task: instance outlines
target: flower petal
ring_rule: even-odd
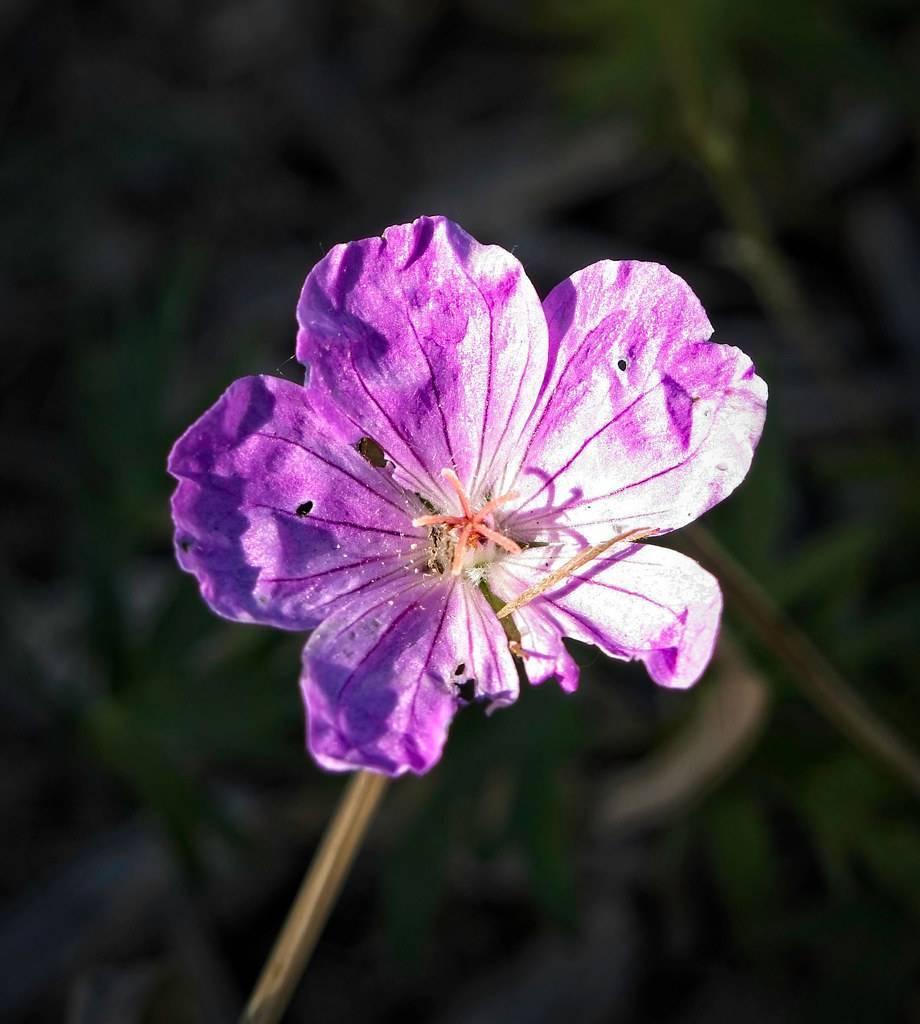
[[[386,471],[372,467],[354,448],[330,439],[299,385],[273,377],[248,377],[237,381],[177,442],[169,458],[169,471],[180,481],[172,501],[177,556],[182,567],[197,576],[203,596],[215,612],[228,618],[301,631],[315,626],[338,605],[382,577],[412,578],[425,550],[426,532],[410,525],[422,506],[398,487]]]
[[[716,579],[686,555],[655,545],[631,545],[612,555],[601,556],[514,613],[521,632],[523,650],[533,647],[541,656],[534,661],[535,683],[545,678],[541,664],[560,656],[562,634],[596,646],[615,658],[642,660],[654,681],[667,687],[686,688],[698,680],[712,656],[723,603]],[[569,558],[552,548],[533,548],[514,558],[505,559],[490,575],[490,586],[506,600],[511,600]],[[575,688],[567,664],[561,663],[562,685],[567,689]],[[525,666],[530,676],[532,665],[525,657]]]
[[[298,306],[298,359],[308,367],[308,388],[312,401],[340,426],[349,442],[370,435],[396,464],[397,480],[447,509],[456,507],[456,496],[440,477],[441,468],[453,467],[470,494],[478,499],[486,489],[499,490],[521,463],[520,436],[540,392],[546,366],[547,329],[538,296],[515,257],[497,246],[483,246],[451,221],[438,217],[389,228],[383,236],[336,246],[308,275]]]
[[[554,678],[565,692],[574,692],[578,687],[580,668],[562,643],[562,636],[567,634],[566,625],[547,602],[534,602],[520,609],[513,615],[521,636],[521,654],[525,671],[531,684],[538,685]]]
[[[482,596],[461,582],[440,576],[420,576],[411,584],[388,581],[365,593],[324,622],[313,634],[304,649],[302,690],[308,713],[308,741],[311,752],[321,766],[333,771],[363,768],[395,776],[410,770],[421,775],[438,761],[453,714],[464,703],[459,694],[459,684],[473,677],[477,694],[503,706],[517,697],[517,673],[501,627]]]
[[[535,416],[521,480],[515,486],[524,496],[513,519],[517,537],[547,536],[560,529],[586,543],[598,543],[623,528],[646,526],[666,532],[690,522],[730,493],[746,475],[765,417],[766,387],[745,355],[736,348],[707,342],[712,329],[698,300],[683,280],[655,263],[605,261],[586,268],[555,288],[543,303],[550,331],[550,362],[545,403]]]

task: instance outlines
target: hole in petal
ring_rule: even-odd
[[[622,358],[617,361],[618,370],[625,371],[628,367],[628,363],[626,359]]]
[[[458,676],[463,675],[465,671],[465,663],[459,663],[453,673]]]
[[[188,552],[193,545],[193,540],[189,537],[183,537],[178,542],[180,549],[184,552]]]
[[[371,465],[378,468],[384,468],[386,465],[386,459],[385,454],[380,444],[373,439],[367,436],[361,438],[356,447],[360,455]]]
[[[302,518],[308,516],[314,506],[314,502],[309,500],[297,506],[296,515]]]
[[[468,703],[475,699],[475,687],[476,681],[472,678],[468,678],[458,685],[457,690],[459,698]]]

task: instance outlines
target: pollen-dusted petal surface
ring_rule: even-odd
[[[301,686],[308,715],[308,744],[319,765],[332,771],[364,768],[395,776],[407,772],[424,773],[439,759],[452,716],[462,703],[458,687],[468,679],[475,679],[475,692],[505,705],[517,696],[517,674],[500,625],[481,595],[457,581],[428,576],[411,583],[384,582],[341,609],[314,632],[304,650]]]
[[[514,614],[521,619],[522,646],[526,651],[530,634],[534,636],[534,647],[543,653],[543,659],[525,659],[524,665],[534,683],[543,680],[541,665],[552,658],[561,659],[563,687],[574,690],[575,681],[567,671],[561,639],[563,635],[594,645],[615,658],[642,660],[653,680],[666,687],[683,688],[691,686],[703,672],[712,656],[722,608],[721,593],[716,579],[693,560],[677,552],[654,545],[635,544],[594,560]],[[552,548],[534,548],[499,565],[489,578],[493,591],[510,601],[572,555],[568,548],[564,554]],[[538,676],[530,675],[532,665]]]
[[[172,500],[177,556],[182,567],[197,576],[204,598],[215,612],[229,618],[297,630],[312,628],[335,609],[381,578],[411,579],[428,532],[411,526],[410,518],[423,508],[395,484],[387,471],[373,467],[352,448],[327,436],[322,421],[310,408],[303,387],[271,376],[239,379],[177,442],[170,456],[169,471],[180,481]]]
[[[556,287],[544,302],[550,335],[550,368],[543,406],[535,411],[522,477],[514,485],[523,495],[514,522],[520,536],[552,536],[554,530],[583,543],[596,543],[612,535],[618,527],[649,526],[665,532],[687,524],[729,494],[746,475],[765,417],[766,387],[746,355],[734,348],[707,342],[712,329],[697,298],[683,280],[656,263],[604,261],[588,267]]]
[[[501,490],[506,476],[513,477],[522,455],[520,436],[539,394],[546,369],[547,327],[537,294],[517,260],[500,247],[481,245],[454,223],[439,216],[389,228],[384,235],[337,246],[310,272],[299,300],[297,358],[307,366],[310,398],[352,442],[365,435],[375,439],[395,463],[397,480],[438,504],[440,511],[456,508],[456,496],[440,475],[443,467],[455,468],[464,487],[478,499],[485,485]]]

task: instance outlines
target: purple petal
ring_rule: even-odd
[[[453,508],[457,500],[438,475],[444,467],[453,467],[473,497],[503,487],[520,466],[522,432],[540,392],[546,366],[547,330],[539,299],[517,260],[498,246],[484,246],[445,218],[421,218],[413,223],[389,228],[384,235],[337,246],[308,275],[298,306],[298,359],[308,366],[308,388],[311,399],[352,442],[365,435],[374,438],[396,464],[396,477],[410,489]]]
[[[566,631],[567,623],[560,618],[547,602],[535,602],[518,610],[513,616],[521,636],[521,650],[525,671],[530,682],[535,686],[554,678],[565,692],[573,692],[577,689],[579,680],[579,667],[562,643],[562,635],[569,635]],[[505,588],[510,592],[520,592],[512,580]]]
[[[625,550],[595,559],[515,613],[525,650],[532,646],[541,653],[541,659],[524,659],[528,673],[536,683],[544,678],[542,666],[554,657],[562,662],[562,681],[565,689],[574,689],[575,684],[562,657],[562,635],[595,645],[612,657],[642,660],[653,680],[665,686],[685,689],[697,681],[711,659],[723,604],[717,580],[686,555],[654,545],[629,545]],[[569,558],[571,550],[562,555],[551,548],[534,548],[497,566],[490,577],[490,586],[506,600],[512,599]]]
[[[351,447],[329,438],[319,417],[311,410],[303,387],[270,376],[239,379],[177,442],[169,458],[169,471],[180,481],[172,500],[178,560],[183,568],[197,576],[204,598],[216,613],[235,620],[263,623],[297,631],[314,627],[343,602],[381,578],[412,579],[426,545],[426,531],[411,526],[410,518],[420,513],[421,505],[394,483],[388,472],[373,467]]]
[[[561,530],[584,543],[597,543],[623,528],[646,526],[665,532],[687,524],[728,495],[746,475],[765,417],[766,387],[746,355],[734,348],[707,342],[712,329],[698,300],[683,280],[657,264],[607,261],[590,266],[555,288],[544,303],[550,334],[550,360],[544,408],[537,410],[522,476],[516,487],[525,494],[514,521],[518,536],[543,536]]]
[[[517,697],[517,673],[501,627],[480,593],[462,583],[440,577],[421,576],[412,584],[385,582],[338,611],[315,631],[304,649],[302,689],[308,713],[308,743],[317,763],[329,770],[369,769],[394,776],[410,771],[420,774],[430,769],[439,759],[453,714],[461,705],[459,685],[474,678],[476,694],[506,705]]]

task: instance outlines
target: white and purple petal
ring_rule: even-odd
[[[395,463],[397,480],[443,508],[453,508],[456,499],[439,474],[444,467],[455,469],[468,492],[478,497],[487,489],[502,490],[507,479],[514,477],[523,453],[521,435],[541,391],[547,360],[547,327],[538,296],[517,260],[503,248],[482,245],[447,218],[426,218],[389,228],[382,236],[335,246],[307,277],[298,306],[297,358],[308,367],[307,389],[316,408],[329,417],[349,443],[370,435]]]
[[[217,614],[240,621],[257,622],[293,630],[307,630],[382,578],[411,579],[422,560],[428,532],[412,527],[410,521],[423,507],[394,483],[389,471],[371,466],[355,449],[329,437],[323,420],[314,413],[301,386],[274,377],[248,377],[237,381],[177,442],[169,458],[169,470],[179,481],[172,502],[177,556],[182,567],[197,576],[204,598]]]
[[[601,542],[622,528],[645,526],[666,532],[687,524],[728,495],[746,475],[765,417],[766,388],[746,355],[732,347],[710,343],[711,326],[696,296],[683,280],[658,264],[604,261],[580,271],[554,289],[544,302],[550,337],[550,362],[543,402],[535,411],[524,467],[515,487],[524,494],[513,524],[521,537],[564,537],[586,544]]]
[[[525,657],[525,668],[534,683],[547,678],[546,666],[554,662],[563,687],[572,691],[577,683],[577,669],[574,678],[561,641],[563,635],[596,646],[613,658],[642,660],[653,680],[666,687],[685,688],[695,683],[709,662],[715,644],[722,607],[721,591],[715,578],[686,555],[655,545],[635,544],[593,560],[513,614],[520,628],[522,649],[532,649],[536,657]],[[494,568],[489,584],[504,600],[512,600],[567,560],[573,551],[534,547]]]
[[[562,636],[569,635],[566,622],[547,601],[530,603],[514,612],[514,620],[520,635],[520,654],[530,684],[537,685],[554,679],[566,693],[574,692],[578,686],[580,671],[577,664],[562,642]],[[502,588],[510,597],[518,596],[520,583],[512,572]]]
[[[443,577],[422,576],[411,582],[387,581],[366,592],[330,617],[313,633],[304,650],[301,686],[308,716],[308,744],[318,764],[329,770],[367,769],[395,776],[410,771],[421,775],[439,760],[453,714],[463,703],[459,686],[472,678],[475,695],[505,706],[517,697],[518,676],[501,626],[480,593]]]

